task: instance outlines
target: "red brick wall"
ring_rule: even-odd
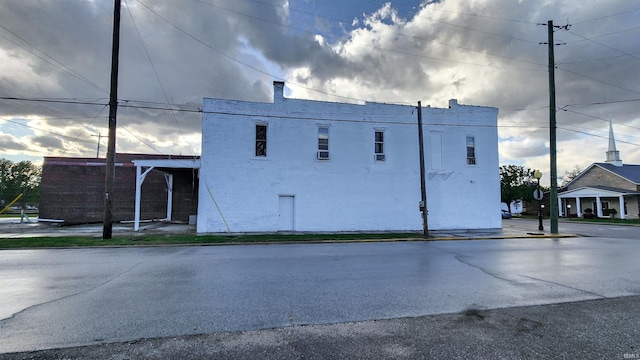
[[[105,159],[85,158],[46,157],[43,164],[39,217],[45,219],[60,219],[70,224],[103,222],[104,212]],[[128,154],[116,154],[115,177],[112,206],[112,217],[115,222],[134,219],[136,171],[131,159],[160,159],[193,158],[179,156]],[[189,216],[197,213],[197,171],[178,169],[174,169],[174,186],[172,219],[187,222]],[[167,195],[166,183],[163,174],[154,170],[148,174],[142,187],[141,200],[141,219],[158,219],[166,217]]]

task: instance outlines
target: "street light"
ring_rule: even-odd
[[[569,219],[570,222],[571,218],[571,214],[570,212],[571,210],[571,206],[572,208],[571,204],[567,204],[567,215]]]
[[[538,215],[539,225],[538,229],[541,231],[545,230],[544,229],[543,225],[542,202],[542,198],[543,198],[540,186],[540,180],[542,176],[542,172],[539,170],[534,171],[534,176],[537,180],[537,189],[535,198],[538,200],[539,206],[539,210]]]

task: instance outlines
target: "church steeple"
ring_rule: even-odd
[[[616,148],[615,140],[612,126],[612,122],[610,118],[609,129],[609,143],[608,150],[606,153],[606,162],[616,166],[623,166],[621,158],[620,160],[620,155]]]

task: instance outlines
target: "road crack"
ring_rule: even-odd
[[[75,293],[66,295],[58,298],[53,299],[40,303],[34,304],[14,313],[10,316],[2,319],[0,319],[0,324],[10,321],[18,315],[25,312],[37,307],[46,305],[80,295],[88,293],[96,289],[106,285],[116,280],[120,277],[132,271],[142,263],[138,263],[123,271],[122,271],[108,279],[94,286]]]
[[[461,263],[473,268],[477,269],[490,276],[496,279],[508,282],[509,283],[515,285],[520,285],[520,283],[514,280],[504,277],[502,277],[496,274],[490,272],[480,266],[472,264],[464,259],[464,256],[455,254],[454,258],[460,262]]]
[[[552,284],[574,290],[588,294],[599,297],[603,299],[607,299],[608,297],[597,293],[574,287],[560,283],[548,280],[546,280],[529,276],[523,275],[519,275],[519,276],[538,281]]]

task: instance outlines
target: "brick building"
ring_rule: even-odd
[[[155,167],[145,175],[141,190],[140,218],[144,220],[167,219],[187,222],[190,215],[196,215],[198,199],[198,169],[190,165],[194,160],[194,156],[153,155],[143,154],[116,154],[115,177],[112,206],[112,218],[114,222],[134,220],[136,192],[136,166],[133,161],[144,160],[148,163],[154,160],[184,160],[184,166],[167,168],[159,166]],[[39,219],[61,220],[68,224],[94,223],[103,221],[104,214],[105,158],[44,157],[39,210]],[[169,184],[167,175],[171,175],[172,193],[171,200],[168,199]],[[168,203],[172,203],[169,208],[171,213],[167,215]]]

